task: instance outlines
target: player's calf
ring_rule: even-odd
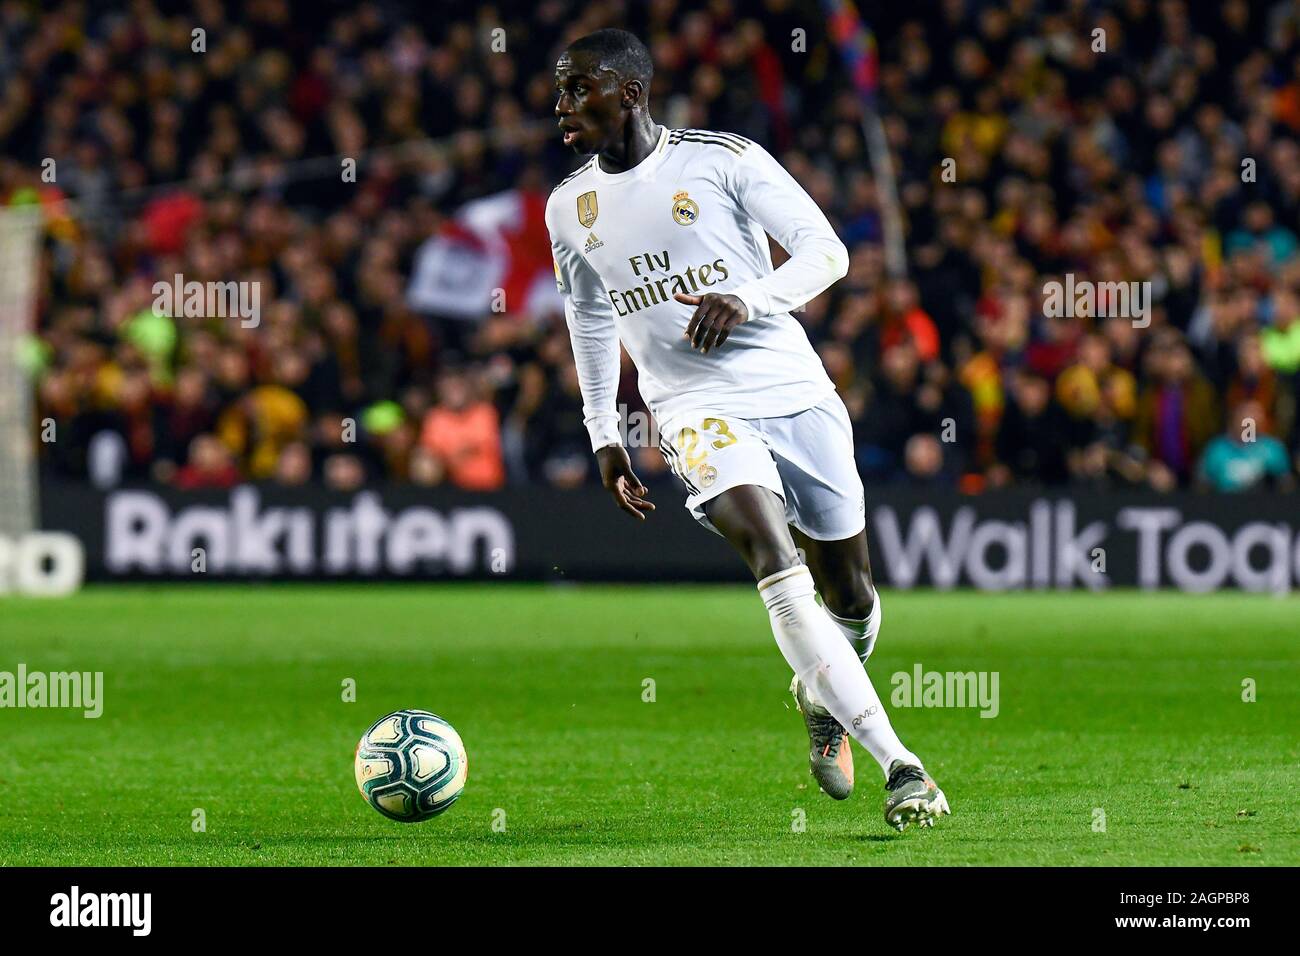
[[[873,651],[881,626],[881,603],[879,591],[875,591],[874,599],[871,603],[869,613],[858,612],[861,616],[841,615],[826,607],[827,613],[857,653],[860,660],[865,664]]]
[[[844,539],[820,540],[794,529],[795,539],[804,552],[808,566],[812,572],[826,612],[839,630],[855,649],[860,661],[866,662],[874,648],[881,624],[880,596],[873,584],[865,529]]]

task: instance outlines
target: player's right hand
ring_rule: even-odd
[[[609,445],[599,449],[596,454],[603,485],[610,492],[619,508],[641,521],[646,519],[646,512],[655,510],[655,505],[646,498],[648,491],[632,471],[630,460],[625,448],[620,445]]]

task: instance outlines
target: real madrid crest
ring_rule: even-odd
[[[678,224],[686,226],[692,225],[697,221],[699,213],[699,207],[688,195],[686,191],[675,192],[673,199],[672,214],[674,219]]]
[[[581,225],[586,228],[590,228],[597,218],[598,214],[598,207],[596,193],[594,190],[581,194],[577,199],[577,216]]]
[[[698,472],[701,486],[706,488],[711,486],[715,481],[717,477],[717,469],[711,465],[705,464],[700,467]]]

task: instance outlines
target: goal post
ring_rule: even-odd
[[[0,207],[0,536],[17,539],[39,528],[39,494],[35,458],[33,404],[33,384],[22,360],[23,344],[33,332],[42,213],[38,206]]]

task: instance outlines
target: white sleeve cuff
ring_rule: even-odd
[[[591,441],[593,453],[603,447],[611,445],[622,445],[622,437],[619,426],[619,419],[617,415],[612,415],[586,420],[585,422]]]
[[[728,293],[740,299],[746,306],[748,313],[747,321],[764,317],[770,314],[766,307],[766,297],[755,281],[751,281]]]

